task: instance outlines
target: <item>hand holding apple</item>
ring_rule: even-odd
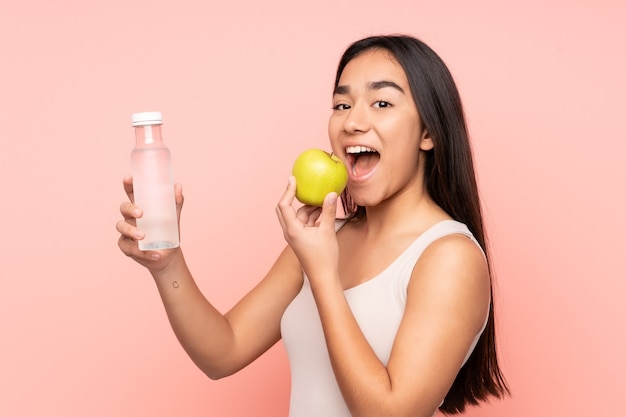
[[[348,173],[346,168],[339,158],[320,149],[308,149],[299,155],[296,159],[293,166],[292,173],[296,180],[296,198],[302,203],[308,205],[321,207],[326,196],[331,192],[336,192],[338,195],[342,193],[347,183]]]

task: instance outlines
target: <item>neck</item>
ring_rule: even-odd
[[[443,220],[451,218],[429,197],[425,190],[417,193],[413,189],[412,192],[406,192],[388,199],[373,207],[366,207],[366,215],[362,222],[368,235],[379,236],[385,234],[397,234],[404,233],[417,234],[422,232],[437,222]]]

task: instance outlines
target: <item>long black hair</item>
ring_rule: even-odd
[[[338,65],[335,82],[337,88],[344,68],[353,59],[365,51],[376,49],[388,51],[403,68],[424,127],[429,133],[434,145],[426,154],[425,165],[425,185],[429,196],[454,219],[465,224],[476,238],[486,255],[491,278],[493,275],[488,253],[468,131],[460,97],[452,75],[443,61],[430,47],[416,38],[404,35],[369,37],[355,42],[346,49]],[[445,414],[455,414],[463,412],[468,404],[476,405],[492,396],[499,398],[511,393],[498,364],[495,336],[493,290],[487,324],[474,350],[456,377],[440,408]],[[344,210],[349,217],[365,217],[365,208],[354,203],[347,188],[341,196]]]

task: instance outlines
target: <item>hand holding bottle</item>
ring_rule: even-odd
[[[169,250],[154,250],[148,251],[140,250],[138,242],[145,238],[145,232],[137,227],[137,219],[142,217],[143,211],[141,207],[135,205],[134,194],[133,179],[130,175],[123,179],[124,189],[130,201],[123,202],[120,207],[120,212],[124,219],[119,221],[116,226],[117,230],[121,235],[118,241],[118,245],[124,254],[133,259],[150,270],[159,270],[165,268],[169,263],[173,254],[179,251]],[[174,189],[177,219],[180,219],[180,215],[184,200],[181,184],[175,184]]]

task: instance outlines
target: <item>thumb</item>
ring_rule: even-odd
[[[336,218],[337,204],[337,193],[331,191],[325,198],[323,203],[321,216],[320,219],[320,226],[325,227],[329,227],[334,230],[334,226]]]

